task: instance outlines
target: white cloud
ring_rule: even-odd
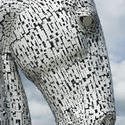
[[[125,61],[121,61],[123,62],[117,63],[112,62],[111,65],[112,69],[113,79],[114,83],[115,95],[117,99],[124,99],[125,101],[124,95],[125,97]]]
[[[125,116],[118,116],[117,118],[116,125],[124,125],[125,123]]]
[[[31,101],[29,97],[29,109],[31,114],[32,122],[33,125],[55,125],[55,120],[53,115],[48,105],[45,101],[45,99],[43,99],[42,94],[41,96],[37,90],[33,91],[36,93],[34,97],[34,99],[33,97]],[[38,95],[41,99],[39,100],[37,99],[36,101],[36,99]]]
[[[46,116],[48,115],[48,117],[51,113],[49,106],[46,104],[42,104],[42,101],[38,101],[34,100],[36,101],[32,101],[30,102],[29,100],[29,105],[31,113],[33,117]]]
[[[32,125],[56,125],[53,119],[48,119],[48,117],[43,117],[45,118],[40,118],[36,119],[38,118],[34,119],[36,118],[32,119]]]
[[[125,18],[125,0],[95,0],[95,2],[97,6],[97,8],[103,28],[105,35],[107,46],[109,50],[110,58],[115,61],[119,61],[123,59],[125,59],[124,52],[125,54],[125,50],[124,48],[125,44],[124,39],[125,41],[125,30],[124,26]],[[122,56],[119,56],[120,55]]]
[[[123,0],[105,0],[99,1],[101,0],[95,0],[95,2],[98,8],[102,10],[99,12],[103,12],[103,16],[105,13],[107,17],[107,13],[109,17],[109,14],[111,16],[115,16],[113,17],[118,18],[124,15],[125,9],[124,5],[125,7],[125,1]]]
[[[119,117],[123,117],[121,118],[125,120],[125,105],[124,107],[125,101],[125,96],[124,98],[125,94],[125,60],[123,61],[118,63],[112,62],[111,64],[113,79],[114,90],[115,98],[116,105],[117,117],[118,115],[116,125],[121,125],[122,123],[121,121],[121,124],[119,124],[120,122]]]
[[[95,0],[95,2],[97,6],[97,8],[101,21],[107,32],[113,35],[114,32],[116,34],[118,30],[120,31],[122,30],[118,28],[122,28],[118,26],[122,25],[120,23],[121,19],[125,18],[125,1],[123,0],[101,0],[101,1],[99,0]],[[116,29],[115,31],[112,29]]]

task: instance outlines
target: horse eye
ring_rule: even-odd
[[[80,17],[80,21],[83,22],[83,17]]]
[[[80,16],[80,21],[82,25],[87,26],[89,26],[93,24],[93,18],[90,16],[82,16],[81,18]]]

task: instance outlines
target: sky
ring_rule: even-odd
[[[96,5],[99,16],[102,24],[108,50],[110,61],[113,79],[114,92],[115,96],[116,107],[117,115],[116,125],[123,125],[125,121],[125,105],[124,107],[125,101],[125,75],[125,22],[125,0],[95,0]],[[21,77],[25,90],[28,100],[30,112],[31,113],[32,125],[56,125],[51,111],[49,107],[39,90],[35,87],[33,83],[26,79],[22,72],[20,72]]]

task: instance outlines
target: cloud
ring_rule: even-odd
[[[95,0],[97,7],[98,12],[102,23],[104,27],[106,32],[107,32],[111,35],[113,36],[112,39],[113,37],[114,39],[114,34],[120,35],[121,36],[119,32],[120,31],[121,33],[121,30],[124,30],[125,31],[123,28],[121,29],[121,25],[125,22],[121,22],[125,19],[125,1],[123,0],[100,0],[102,1],[98,0]]]
[[[117,118],[116,125],[124,125],[125,123],[125,116],[118,116]]]
[[[33,101],[29,101],[29,107],[31,114],[32,119],[33,117],[32,121],[33,125],[42,125],[40,124],[45,125],[50,125],[50,123],[53,125],[54,125],[55,122],[54,119],[53,115],[48,105],[46,104],[42,104],[42,100],[38,101],[32,100]]]
[[[50,108],[41,94],[40,96],[39,93],[35,91],[37,96],[37,93],[40,98],[41,96],[41,99],[36,101],[35,97],[31,102],[29,98],[29,109],[31,114],[32,122],[33,125],[55,125],[55,120]]]
[[[32,82],[27,79],[21,71],[20,70],[20,74],[22,81],[22,82],[24,86],[25,91],[28,99],[29,108],[31,116],[32,124],[35,125],[55,125],[55,120],[50,108],[47,103],[43,96],[42,95],[42,94]]]
[[[100,17],[100,18],[103,28],[105,34],[106,42],[109,52],[110,58],[115,61],[120,61],[125,59],[124,52],[125,54],[125,50],[124,48],[125,44],[124,39],[125,41],[125,30],[124,26],[125,18],[125,0],[95,0],[95,2],[97,6],[98,13]]]
[[[125,101],[125,60],[123,61],[118,63],[112,62],[111,65],[113,78],[114,88],[116,103],[117,111],[117,115],[120,116],[120,115],[125,116],[125,105],[124,107]]]
[[[37,117],[50,115],[51,112],[49,106],[46,104],[42,104],[42,102],[40,101],[36,101],[32,100],[34,101],[29,101],[30,105],[30,106],[31,111],[30,109],[31,113],[32,115],[33,113],[33,117]]]
[[[113,77],[114,85],[117,99],[123,99],[123,97],[125,94],[125,61],[121,61],[123,62],[117,63],[112,62],[111,64]]]

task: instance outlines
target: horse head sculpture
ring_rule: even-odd
[[[55,117],[56,123],[58,125],[115,125],[115,113],[114,98],[111,73],[109,61],[103,33],[95,5],[94,0],[0,0],[0,44],[1,42],[0,51],[0,56],[1,60],[0,65],[0,69],[1,73],[0,78],[0,125],[31,125],[30,113],[29,112],[26,95],[21,82],[17,67],[18,66],[29,80],[31,80],[43,94],[51,109]]]

